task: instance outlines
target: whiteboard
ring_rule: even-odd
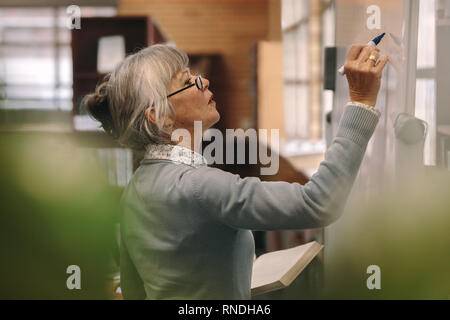
[[[355,201],[368,200],[387,187],[397,183],[406,175],[423,169],[423,139],[419,139],[412,144],[399,139],[395,132],[395,125],[399,123],[409,115],[414,116],[414,109],[416,77],[417,38],[419,1],[400,0],[390,1],[358,0],[336,0],[336,31],[337,63],[338,67],[344,63],[347,51],[351,44],[364,44],[381,33],[386,32],[385,36],[379,45],[382,54],[390,55],[390,61],[384,70],[381,87],[377,102],[376,108],[381,111],[381,117],[375,132],[367,148],[366,153],[352,191],[348,201],[348,207]],[[333,256],[339,254],[339,240],[346,235],[340,232],[343,227],[355,223],[355,214],[365,214],[352,210],[344,213],[342,217],[333,224],[325,229],[325,264],[332,264]],[[335,136],[343,110],[349,99],[347,80],[343,77],[336,75],[336,87],[334,96],[332,116],[332,131]],[[376,27],[367,20],[374,15],[372,11],[368,8],[375,5],[379,8],[379,23]]]

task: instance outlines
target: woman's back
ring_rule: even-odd
[[[250,298],[250,281],[254,250],[254,243],[251,231],[233,228],[218,221],[198,206],[190,175],[197,169],[184,164],[178,164],[165,160],[143,160],[122,196],[123,215],[121,221],[121,287],[125,299],[217,299],[221,298],[238,299]]]

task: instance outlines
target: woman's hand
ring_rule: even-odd
[[[379,55],[379,50],[376,46],[352,45],[348,52],[344,68],[349,87],[350,100],[354,102],[359,102],[371,106],[375,106],[378,93],[380,86],[382,71],[388,60],[388,56],[384,56],[377,62]]]

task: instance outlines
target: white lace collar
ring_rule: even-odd
[[[206,159],[200,154],[185,147],[175,145],[165,144],[152,144],[147,146],[146,152],[144,158],[147,159],[158,159],[169,160],[178,163],[182,163],[193,167],[197,167],[207,165]]]

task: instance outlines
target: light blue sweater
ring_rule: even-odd
[[[334,221],[341,215],[364,155],[366,147],[379,119],[379,112],[360,106],[350,105],[345,108],[337,134],[317,172],[306,185],[283,182],[262,182],[257,178],[246,178],[206,166],[194,166],[163,159],[144,159],[125,190],[122,198],[123,212],[121,219],[121,288],[125,299],[249,299],[254,249],[254,240],[250,230],[271,230],[316,228],[326,226]]]

